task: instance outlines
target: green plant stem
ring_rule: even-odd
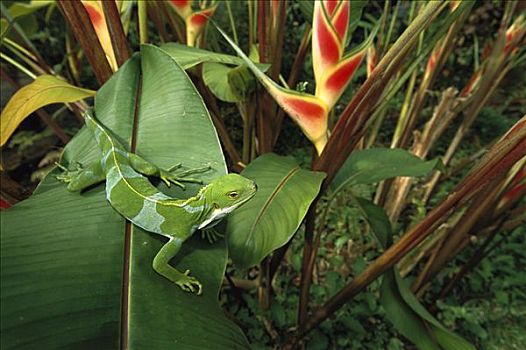
[[[33,79],[36,79],[37,75],[32,72],[28,69],[12,58],[3,53],[0,53],[0,58],[11,64],[17,68],[19,70]]]
[[[237,32],[233,16],[232,12],[231,7],[230,1],[225,1],[225,4],[227,8],[228,17],[230,22],[231,29],[233,36],[234,41],[238,47],[239,45],[237,33]]]
[[[24,52],[20,51],[19,48],[23,48],[6,38],[5,42],[5,46],[15,55],[26,64],[35,72],[39,75],[40,75],[48,73],[36,63],[36,61],[25,55]]]
[[[255,23],[254,22],[253,2],[251,1],[247,1],[248,21],[248,47],[247,52],[250,52],[254,44]]]
[[[139,32],[139,36],[140,44],[143,44],[148,42],[148,36],[147,15],[147,1],[139,1],[137,2],[138,8],[138,18]]]
[[[394,28],[394,26],[397,21],[398,12],[400,4],[400,2],[397,2],[394,8],[391,20],[389,26],[387,34],[383,43],[382,44],[381,49],[378,53],[378,57],[382,57],[383,53],[384,52],[388,50]]]

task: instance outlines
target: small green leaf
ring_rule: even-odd
[[[401,176],[424,176],[441,164],[439,159],[425,161],[405,150],[399,149],[376,148],[353,152],[337,174],[330,186],[335,193],[348,185],[353,184],[366,184],[375,183],[390,178]]]
[[[74,86],[63,80],[51,75],[42,75],[37,77],[34,81],[18,90],[11,98],[4,109],[0,118],[0,145],[4,145],[7,140],[17,128],[20,123],[32,113],[38,109],[44,106],[55,103],[64,103],[77,101],[94,95],[95,91],[84,89]]]
[[[0,20],[0,36],[3,38],[5,34],[7,34],[8,29],[9,27],[9,23],[6,19],[2,18]]]
[[[244,94],[242,88],[233,88],[230,77],[237,68],[224,65],[224,64],[212,62],[205,62],[203,65],[203,79],[205,83],[216,97],[225,102],[239,102],[245,99],[246,94]],[[250,79],[254,79],[250,72]]]
[[[385,250],[392,242],[392,235],[390,222],[388,217],[383,208],[366,199],[359,197],[354,197],[353,199],[358,206],[371,228],[376,237]]]
[[[258,190],[254,198],[232,213],[228,218],[227,231],[227,237],[229,253],[236,264],[242,267],[252,266],[260,262],[264,257],[277,248],[285,244],[297,230],[303,220],[309,206],[318,194],[322,181],[325,177],[324,173],[305,170],[300,168],[292,157],[283,157],[272,154],[265,154],[255,160],[247,166],[242,175],[255,181],[258,186]]]
[[[16,2],[11,5],[8,10],[13,19],[30,14],[40,9],[52,4],[56,1],[44,0],[39,0],[37,1],[32,1],[28,3],[20,2]]]
[[[228,64],[233,65],[239,65],[243,64],[243,60],[238,57],[225,54],[222,54],[209,51],[176,43],[166,43],[160,47],[175,59],[185,70],[205,62],[211,62]]]

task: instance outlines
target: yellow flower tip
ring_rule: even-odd
[[[327,133],[324,133],[322,136],[315,140],[311,140],[315,147],[317,152],[318,156],[320,156],[328,141]]]

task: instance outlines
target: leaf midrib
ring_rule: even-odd
[[[267,199],[262,207],[259,211],[250,229],[245,242],[245,246],[247,246],[248,242],[252,239],[254,234],[255,228],[267,210],[273,200],[281,190],[284,186],[301,168],[297,165],[289,171],[282,179]]]

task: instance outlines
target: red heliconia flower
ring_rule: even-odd
[[[319,155],[327,142],[328,115],[329,109],[323,100],[313,95],[284,88],[277,84],[264,73],[257,68],[256,66],[232,40],[219,27],[218,29],[221,33],[238,54],[245,62],[250,69],[275,100],[299,126],[307,137],[314,145]]]
[[[104,51],[109,64],[113,71],[117,71],[118,67],[109,32],[100,0],[82,0],[82,3],[88,14],[91,22],[94,28],[99,41]]]
[[[213,15],[218,5],[213,5],[205,9],[193,12],[192,7],[192,0],[171,0],[170,2],[178,15],[185,21],[186,27],[186,37],[188,46],[195,46],[199,37],[202,33],[208,21]]]
[[[186,18],[187,44],[189,46],[195,46],[196,42],[199,37],[203,32],[206,25],[208,21],[213,15],[218,5],[213,6],[208,8],[197,12],[195,12]]]
[[[368,48],[372,41],[373,34],[355,52],[344,55],[343,53],[348,32],[350,9],[350,1],[323,0],[325,1],[315,1],[314,6],[312,45],[313,66],[316,83],[315,95],[300,92],[281,87],[259,70],[225,33],[220,30],[224,37],[242,58],[271,95],[281,107],[298,125],[307,137],[314,145],[319,155],[323,151],[328,139],[328,117],[329,113],[349,83],[357,68],[364,58]],[[272,6],[276,6],[277,2],[271,2]]]
[[[192,0],[172,0],[170,1],[177,13],[184,19],[185,19],[190,15],[192,14]]]
[[[323,1],[315,1],[314,5],[313,22],[312,49],[313,65],[316,84],[316,96],[324,101],[331,108],[333,107],[349,83],[353,75],[365,56],[369,45],[371,44],[371,40],[366,41],[359,49],[354,52],[343,56],[348,31],[350,11],[350,1],[345,1],[325,0]]]

